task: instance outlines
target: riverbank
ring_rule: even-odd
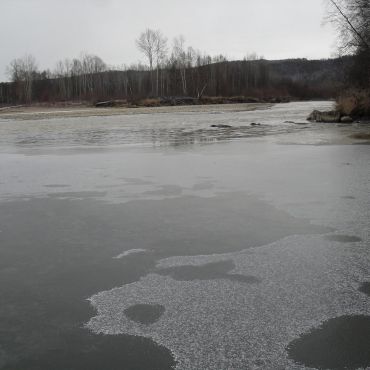
[[[168,113],[189,113],[230,112],[252,111],[262,109],[268,109],[274,105],[271,103],[245,103],[223,104],[201,105],[184,105],[168,106],[148,107],[140,106],[130,107],[124,106],[95,108],[83,103],[79,104],[67,105],[57,105],[51,106],[41,105],[23,106],[5,107],[0,109],[0,119],[9,120],[33,120],[57,118],[70,118],[79,117],[104,116],[145,114]]]

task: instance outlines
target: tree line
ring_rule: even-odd
[[[133,103],[144,98],[192,97],[200,100],[203,96],[219,97],[254,97],[260,99],[290,96],[297,98],[328,98],[334,96],[339,86],[343,84],[343,68],[349,64],[349,57],[332,60],[310,61],[303,59],[280,61],[268,61],[254,54],[247,55],[242,61],[228,61],[224,55],[212,56],[203,53],[187,45],[183,36],[176,37],[170,48],[167,38],[158,30],[147,29],[139,35],[136,41],[137,48],[143,53],[147,63],[114,68],[107,65],[98,55],[84,54],[72,60],[66,59],[58,62],[53,71],[39,71],[35,57],[29,55],[13,60],[8,67],[8,73],[12,82],[0,84],[0,104],[12,104],[40,102],[79,101],[125,100]]]

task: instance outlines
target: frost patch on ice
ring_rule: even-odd
[[[332,242],[323,240],[321,236],[292,236],[266,246],[255,248],[252,253],[234,253],[193,258],[209,264],[222,260],[231,260],[235,267],[231,274],[251,275],[261,277],[260,284],[247,284],[225,279],[179,281],[169,276],[152,273],[133,283],[94,295],[89,300],[98,313],[85,325],[95,333],[136,335],[149,338],[170,349],[178,362],[177,369],[240,369],[305,368],[289,359],[286,350],[287,345],[302,334],[334,317],[366,314],[370,309],[370,303],[366,295],[358,291],[358,281],[364,281],[370,256],[359,253],[357,249],[344,249],[332,248]],[[165,310],[160,320],[148,326],[130,320],[124,313],[129,306],[140,305],[162,305]],[[180,266],[189,264],[192,257],[175,257],[159,262],[159,266],[168,266],[171,262]]]
[[[112,258],[116,259],[120,259],[133,254],[143,253],[147,251],[146,249],[133,249],[126,251]]]

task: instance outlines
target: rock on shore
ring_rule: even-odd
[[[309,121],[320,122],[335,123],[340,122],[340,113],[337,111],[327,111],[321,112],[317,110],[315,110],[308,116],[307,120]]]
[[[321,112],[317,110],[315,110],[308,116],[307,120],[310,121],[316,122],[331,123],[352,123],[353,119],[349,116],[341,116],[340,112],[335,110],[329,111],[325,111]]]

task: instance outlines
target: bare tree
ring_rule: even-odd
[[[161,64],[164,60],[166,56],[167,50],[167,38],[162,34],[160,30],[153,30],[148,28],[140,34],[139,38],[136,40],[136,44],[139,50],[144,54],[148,61],[151,75],[152,93],[154,89],[153,76],[153,66],[156,62],[156,94],[158,97],[159,91],[159,69]]]
[[[151,77],[152,91],[153,89],[153,63],[154,59],[156,42],[157,38],[156,32],[148,28],[143,32],[141,33],[139,37],[136,41],[136,44],[139,50],[145,55],[148,60],[150,69]]]
[[[146,29],[145,31],[141,33],[139,37],[136,41],[136,44],[138,48],[147,58],[149,63],[150,69],[151,71],[153,68],[154,51],[155,47],[156,39],[156,32],[150,29]]]
[[[364,87],[369,88],[370,84],[370,4],[369,0],[328,0],[330,6],[328,16],[329,21],[336,25],[339,35],[339,50],[341,54],[355,54],[355,63],[351,73],[351,81]]]
[[[97,79],[93,76],[106,70],[106,65],[103,60],[99,57],[95,55],[84,53],[81,58],[82,74],[83,92],[85,96],[91,97],[95,91],[100,89],[94,89],[94,82],[97,83]]]
[[[183,35],[177,36],[179,37],[174,38],[172,55],[175,62],[180,71],[181,80],[182,84],[182,90],[184,95],[187,95],[187,91],[186,70],[188,62],[187,54],[185,50],[185,39]]]
[[[18,98],[22,101],[29,103],[32,99],[32,89],[33,81],[38,71],[36,59],[31,55],[25,55],[24,57],[15,59],[11,62],[7,69],[7,72],[10,77],[12,81],[18,85]]]
[[[156,94],[158,97],[159,93],[159,70],[161,63],[165,60],[167,52],[167,38],[162,35],[161,31],[157,30],[158,31],[155,31],[154,54],[156,61]]]
[[[365,49],[370,50],[370,4],[369,0],[329,0],[329,5],[330,5],[328,17],[329,21],[335,24],[339,32],[340,38],[340,47],[342,52],[347,53],[351,53],[355,52],[359,49]]]
[[[53,75],[57,79],[59,87],[60,98],[63,99],[67,100],[71,98],[71,78],[72,63],[69,59],[65,59],[65,60],[58,61],[55,67]]]

